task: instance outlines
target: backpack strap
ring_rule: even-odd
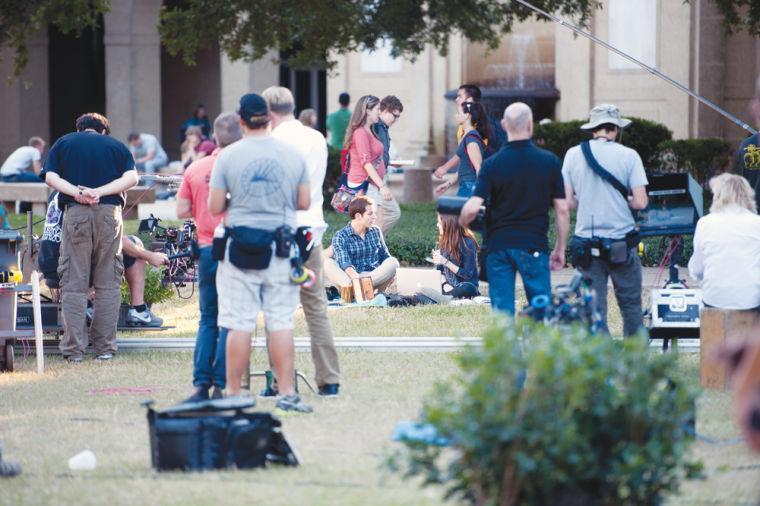
[[[583,141],[580,146],[587,163],[596,174],[616,189],[625,200],[627,204],[628,201],[628,191],[627,187],[608,171],[601,166],[594,156],[591,150],[589,141]]]

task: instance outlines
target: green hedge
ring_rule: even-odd
[[[658,144],[672,139],[672,133],[665,125],[645,119],[632,117],[632,124],[624,130],[622,137],[622,143],[638,152],[646,166],[650,166],[656,162],[659,152]],[[534,137],[537,143],[563,159],[568,149],[592,137],[589,133],[580,130],[580,126],[586,122],[584,119],[564,122],[553,122],[535,126]]]
[[[435,203],[426,203],[422,204],[401,204],[401,218],[395,227],[387,234],[386,242],[391,254],[397,258],[402,265],[415,266],[430,265],[424,259],[429,256],[437,241],[437,235]],[[331,210],[325,210],[325,218],[329,225],[328,230],[323,240],[324,245],[328,245],[333,234],[348,224],[348,218]]]
[[[695,180],[704,186],[712,176],[725,171],[733,154],[732,149],[729,143],[717,138],[701,138],[697,139],[675,140],[664,141],[658,144],[657,169],[661,172],[689,172]]]
[[[323,206],[325,209],[329,209],[331,200],[335,192],[342,173],[342,170],[340,164],[340,150],[332,147],[328,145],[328,159],[325,178],[323,184],[323,193],[324,201]]]
[[[429,256],[437,241],[436,213],[434,202],[424,204],[401,204],[401,218],[399,222],[386,237],[386,242],[391,253],[405,266],[431,266],[424,259]],[[663,241],[661,237],[644,238],[644,250],[641,260],[644,266],[657,266],[661,260],[668,246],[667,240]],[[348,224],[348,218],[331,210],[326,210],[324,217],[330,226],[323,240],[325,246],[329,245],[333,234]],[[692,237],[687,235],[684,239],[683,259],[681,264],[685,265],[692,253]],[[550,247],[556,243],[556,229],[554,223],[554,213],[550,212],[550,226],[548,235]],[[571,221],[570,232],[571,236],[575,226],[575,213],[571,212]],[[568,263],[570,258],[568,249],[566,256]]]

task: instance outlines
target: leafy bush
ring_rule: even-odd
[[[436,218],[435,203],[422,203],[420,204],[401,204],[401,217],[398,223],[386,236],[386,243],[391,254],[397,258],[402,265],[420,266],[424,265],[431,266],[424,259],[429,256],[437,241],[438,233],[436,225]],[[328,246],[334,233],[347,225],[349,221],[347,216],[341,215],[331,210],[326,210],[325,218],[329,226],[322,243]]]
[[[672,133],[665,125],[645,119],[632,117],[632,124],[624,130],[622,137],[623,144],[637,151],[646,167],[656,162],[659,151],[658,145],[672,138]],[[560,159],[564,158],[567,150],[583,141],[591,138],[590,134],[579,129],[587,120],[576,120],[564,122],[553,122],[543,125],[535,125],[534,138],[538,144],[557,155]]]
[[[585,504],[659,504],[663,495],[677,491],[681,478],[698,476],[702,464],[685,460],[691,439],[684,425],[693,421],[694,394],[683,382],[671,380],[677,358],[676,354],[650,354],[646,338],[630,338],[621,343],[602,336],[591,336],[581,328],[553,328],[524,324],[516,331],[513,325],[493,325],[485,335],[482,348],[470,348],[458,357],[461,372],[450,380],[437,384],[424,403],[421,422],[434,426],[438,436],[450,441],[452,449],[414,441],[404,441],[405,448],[386,462],[392,470],[422,478],[425,484],[445,485],[448,498],[465,499],[474,504]]]
[[[657,158],[658,168],[661,172],[689,172],[695,180],[704,186],[712,176],[724,171],[727,166],[732,155],[731,145],[719,138],[702,138],[698,139],[676,140],[663,141],[658,146],[659,153]]]
[[[323,206],[326,210],[331,208],[330,203],[333,196],[336,190],[342,174],[342,169],[340,163],[340,150],[328,145],[328,158],[325,178],[323,184],[323,193],[324,201]]]
[[[163,273],[160,269],[148,267],[146,274],[146,280],[144,294],[145,303],[150,305],[160,303],[170,299],[174,296],[174,291],[171,285],[166,287],[162,285]],[[121,304],[131,304],[130,293],[129,288],[126,281],[122,280],[121,287]]]

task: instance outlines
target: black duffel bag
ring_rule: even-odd
[[[299,459],[281,432],[281,421],[268,413],[249,411],[255,404],[254,399],[218,399],[178,405],[160,412],[153,409],[151,401],[146,402],[152,465],[156,470],[189,470],[196,471],[236,467],[240,469],[263,467],[270,463],[298,466]]]

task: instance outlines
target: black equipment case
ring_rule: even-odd
[[[300,460],[281,432],[281,421],[269,413],[249,411],[255,404],[254,399],[227,398],[178,405],[160,412],[153,410],[151,400],[144,403],[147,408],[152,466],[158,470],[189,470],[196,471],[236,467],[240,469],[263,467],[270,463],[297,466]]]

